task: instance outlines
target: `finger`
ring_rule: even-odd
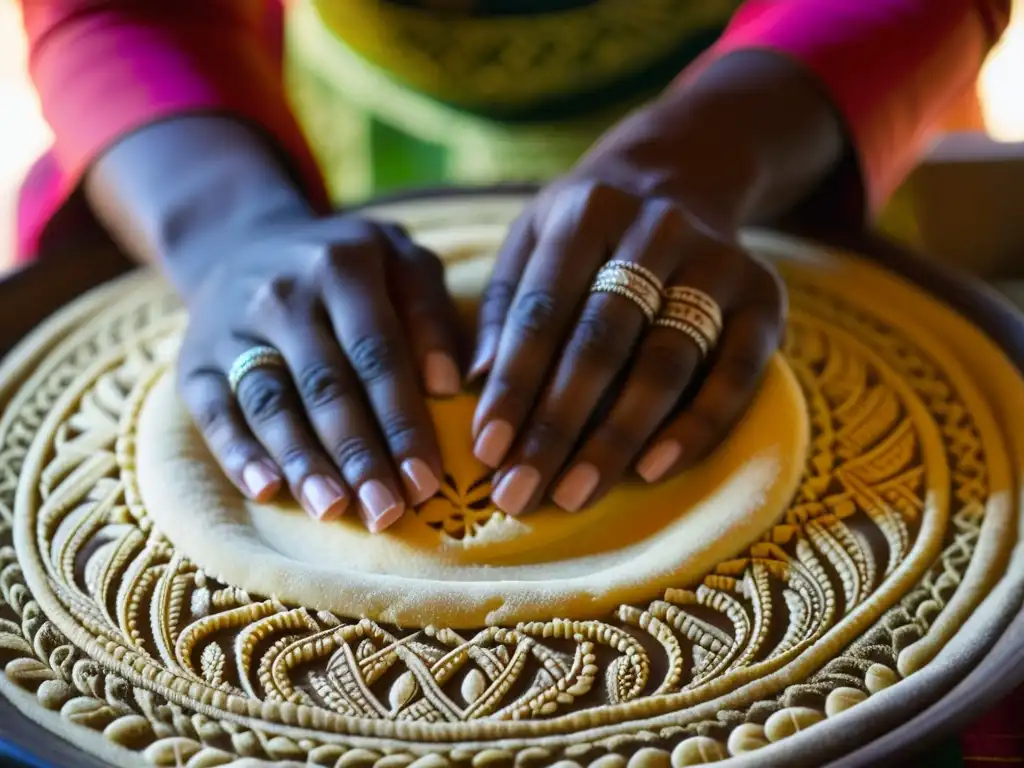
[[[638,474],[649,483],[657,482],[702,460],[716,448],[742,416],[757,390],[767,362],[778,346],[781,336],[782,323],[781,302],[776,300],[742,309],[727,319],[718,351],[710,363],[710,369],[693,399],[652,442],[652,446],[641,458],[636,467]]]
[[[417,369],[404,335],[402,325],[391,303],[385,276],[385,257],[382,250],[377,252],[362,249],[337,249],[328,254],[319,271],[324,303],[334,331],[365,394],[394,462],[411,480],[419,495],[432,496],[438,489],[442,468],[434,428],[418,383]],[[401,487],[393,478],[370,478],[359,486],[358,493],[369,517],[386,527],[399,518],[405,509]]]
[[[255,303],[254,314],[260,317],[260,330],[285,357],[309,421],[328,455],[334,460],[349,488],[355,488],[357,497],[367,496],[371,502],[381,495],[373,488],[360,492],[367,483],[376,482],[388,488],[396,485],[393,463],[364,397],[361,386],[344,355],[320,305],[315,302],[278,301],[270,291],[263,293],[263,300]],[[370,530],[381,531],[399,515],[386,506],[380,516],[371,515],[377,508],[365,503],[360,505],[360,514]],[[415,467],[405,466],[404,471],[406,478],[413,474]],[[415,493],[415,503],[422,501],[422,493]]]
[[[251,307],[251,317],[255,327],[285,358],[309,422],[327,455],[332,458],[349,488],[357,489],[356,494],[369,482],[374,481],[387,487],[395,485],[395,473],[391,458],[364,398],[361,386],[344,355],[316,296],[295,297],[287,287],[289,280],[278,280],[256,294]],[[396,518],[396,513],[386,508],[384,514],[375,517],[369,513],[374,509],[363,503],[358,509],[369,530],[381,531]],[[414,466],[405,465],[403,471],[407,487],[416,504],[424,500],[422,490],[411,483],[418,478]],[[381,495],[371,488],[361,494],[375,499]]]
[[[249,498],[263,502],[268,501],[278,493],[282,485],[281,472],[262,446],[252,435],[221,371],[211,366],[179,367],[179,391],[208,448],[226,476]]]
[[[412,242],[401,229],[393,225],[383,225],[384,229],[393,247],[391,253],[394,260],[388,270],[394,301],[422,375],[425,390],[431,395],[445,397],[457,395],[462,389],[462,373],[458,315],[454,302],[445,285],[443,264],[436,255]]]
[[[578,451],[554,491],[553,498],[563,508],[574,511],[594,502],[618,482],[642,449],[677,407],[694,381],[706,354],[718,334],[709,326],[704,327],[711,338],[657,325],[650,329],[642,342],[620,392],[606,415],[595,424],[592,433]],[[707,294],[720,307],[730,305],[736,292],[732,285],[744,267],[736,263],[748,257],[728,246],[705,238],[697,238],[687,250],[686,263],[667,281],[670,286],[687,286]],[[581,478],[592,477],[591,486],[581,488]]]
[[[556,199],[543,227],[518,287],[501,334],[497,355],[474,417],[475,456],[492,468],[501,464],[527,416],[535,405],[545,380],[570,329],[596,270],[605,259],[607,243],[617,243],[629,222],[622,222],[623,209],[632,206],[629,215],[635,214],[635,204],[616,190],[599,185],[573,190]],[[523,481],[536,485],[537,477],[530,477]]]
[[[523,427],[522,437],[505,463],[513,469],[499,479],[494,496],[495,503],[509,514],[520,514],[533,508],[584,436],[584,432],[596,410],[628,366],[648,321],[643,308],[627,297],[609,293],[590,293],[538,406]],[[680,260],[687,222],[681,210],[670,204],[657,201],[648,203],[626,233],[612,259],[639,265],[656,279],[652,286],[656,293]],[[559,485],[553,499],[563,508],[574,511],[581,508],[602,480],[596,465],[580,462]]]
[[[520,279],[536,243],[532,217],[528,211],[513,223],[497,257],[494,271],[482,297],[478,315],[477,341],[469,373],[470,380],[476,380],[491,369],[497,352],[502,330]]]
[[[349,502],[337,472],[329,461],[303,415],[301,405],[294,391],[288,371],[285,367],[267,366],[252,370],[239,381],[235,395],[240,410],[253,434],[284,474],[294,498],[300,502],[310,516],[319,521],[334,519],[343,514]],[[253,345],[237,341],[225,346],[223,362],[226,370],[237,357]]]

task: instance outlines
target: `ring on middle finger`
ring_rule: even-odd
[[[592,293],[612,293],[628,299],[638,306],[644,314],[648,322],[653,322],[661,308],[663,286],[657,276],[647,268],[633,262],[619,261],[609,261],[599,270],[590,289]]]
[[[229,369],[227,376],[229,386],[233,394],[237,394],[238,388],[242,380],[250,373],[261,368],[282,368],[286,367],[285,359],[281,353],[273,347],[262,345],[252,347],[236,357]]]
[[[682,332],[689,336],[700,349],[702,356],[706,356],[716,345],[721,332],[721,312],[716,302],[704,293],[693,289],[670,289],[666,293],[666,299],[654,324]]]

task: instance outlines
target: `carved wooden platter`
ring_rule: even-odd
[[[187,479],[158,483],[159,417],[174,408],[167,382],[185,317],[168,287],[150,273],[136,272],[83,295],[39,326],[0,364],[0,693],[20,714],[5,728],[12,742],[65,765],[58,746],[25,743],[24,732],[61,734],[83,765],[310,765],[367,768],[474,766],[633,768],[710,764],[774,766],[888,759],[983,700],[976,672],[1021,650],[1007,633],[1024,597],[1024,556],[1017,547],[1024,461],[1020,319],[964,288],[971,322],[913,283],[941,292],[950,284],[904,256],[889,254],[909,280],[879,266],[860,252],[777,234],[751,232],[746,245],[779,267],[789,288],[791,313],[781,360],[802,412],[799,472],[771,515],[750,537],[729,538],[716,559],[672,584],[632,585],[619,605],[559,598],[559,612],[546,615],[535,599],[475,624],[457,609],[398,613],[367,604],[347,613],[345,601],[226,568],[169,517],[168,498],[191,498]],[[371,215],[397,220],[448,259],[451,274],[483,268],[524,199],[520,194],[439,196],[370,208]],[[495,516],[475,477],[453,475],[443,498],[412,514],[445,546],[469,540]],[[298,558],[294,581],[307,586],[315,574]],[[1003,688],[1021,671],[1006,667]],[[458,594],[457,571],[444,594]]]

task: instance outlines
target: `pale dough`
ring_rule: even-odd
[[[465,627],[563,616],[571,618],[596,617],[624,602],[650,598],[664,588],[696,582],[717,563],[748,546],[777,520],[794,492],[804,466],[809,430],[802,393],[784,360],[774,357],[757,399],[729,440],[708,460],[681,476],[653,488],[639,483],[624,484],[592,508],[575,515],[550,507],[519,519],[507,518],[485,503],[487,471],[471,454],[470,428],[475,400],[471,395],[431,403],[454,500],[471,495],[484,509],[460,510],[443,498],[429,502],[418,512],[411,511],[386,534],[369,535],[354,515],[330,524],[313,522],[295,503],[248,504],[221,475],[175,394],[171,374],[156,384],[140,414],[137,451],[140,489],[149,515],[176,547],[208,572],[253,593],[276,596],[287,602],[416,627],[434,623]],[[471,308],[486,282],[504,226],[461,231],[459,242],[429,242],[446,258],[449,285],[466,310]],[[479,523],[459,539],[427,524],[449,520],[452,514],[472,514]]]

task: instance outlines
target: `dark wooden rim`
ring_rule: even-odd
[[[951,673],[930,682],[933,704],[918,712],[890,710],[886,715],[902,715],[900,724],[865,744],[847,744],[840,738],[829,751],[833,766],[844,768],[902,764],[969,723],[1024,682],[1024,613],[1018,604],[1013,619],[966,676],[957,680]],[[974,279],[935,264],[876,235],[859,232],[828,232],[798,224],[784,227],[787,232],[856,253],[885,265],[888,269],[919,285],[978,326],[999,346],[1018,369],[1024,372],[1024,316],[1000,295]],[[0,281],[0,353],[6,352],[45,318],[84,292],[131,269],[132,265],[108,240],[96,238],[94,232],[85,248],[68,239],[51,247],[40,259]],[[104,764],[22,715],[14,706],[0,696],[0,764],[40,768],[70,765],[101,768]],[[439,198],[533,193],[536,186],[520,184],[485,188],[424,189],[375,199],[367,206]]]

